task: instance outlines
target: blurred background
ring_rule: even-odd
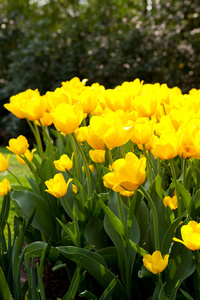
[[[178,86],[184,93],[188,93],[191,88],[200,88],[200,4],[198,0],[126,0],[17,0],[1,0],[0,5],[0,145],[7,143],[8,138],[21,134],[25,134],[26,127],[23,122],[12,115],[3,108],[3,104],[9,101],[11,96],[30,88],[34,89],[38,88],[41,94],[52,91],[61,86],[61,82],[68,80],[75,76],[81,79],[88,78],[88,85],[97,82],[110,89],[126,81],[133,81],[136,77],[147,83],[165,83],[170,87]]]

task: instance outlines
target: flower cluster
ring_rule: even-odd
[[[200,225],[191,219],[199,220],[195,212],[200,206],[198,198],[200,143],[200,90],[193,89],[187,94],[183,94],[178,87],[170,88],[165,84],[146,84],[138,79],[131,82],[125,82],[113,89],[108,89],[97,83],[87,86],[85,81],[76,77],[68,81],[62,82],[62,86],[41,96],[38,90],[28,90],[10,98],[10,103],[3,106],[19,118],[25,118],[33,131],[37,144],[31,152],[27,138],[20,136],[10,140],[7,149],[16,155],[19,162],[28,164],[38,185],[39,197],[43,196],[49,207],[50,197],[55,197],[58,205],[57,212],[62,206],[72,224],[64,228],[74,244],[80,247],[83,236],[87,231],[84,246],[95,234],[87,234],[92,222],[102,219],[102,210],[108,219],[99,221],[115,246],[118,257],[123,284],[129,286],[128,276],[132,271],[130,261],[123,266],[125,260],[135,257],[131,251],[135,251],[143,256],[143,266],[155,275],[164,271],[170,261],[171,251],[182,244],[189,250],[200,250]],[[0,171],[3,172],[9,168],[9,155],[5,158],[0,152]],[[4,180],[0,185],[0,195],[6,195],[11,188],[8,182]],[[87,224],[86,230],[81,234],[79,228],[83,224]],[[181,227],[182,240],[175,237]],[[115,235],[108,227],[108,220],[115,230]],[[38,190],[32,185],[33,191]],[[101,200],[107,195],[106,201]],[[123,244],[124,250],[119,250]],[[38,172],[38,165],[42,166]],[[40,140],[43,135],[43,144]],[[138,229],[138,242],[136,235]],[[179,284],[175,281],[174,286]]]

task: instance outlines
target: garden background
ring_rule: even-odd
[[[193,88],[200,88],[199,76],[200,70],[200,10],[199,1],[189,0],[172,1],[164,0],[130,0],[126,1],[120,0],[81,0],[43,0],[39,1],[35,0],[2,0],[0,6],[0,144],[6,145],[9,138],[21,134],[27,135],[25,123],[11,114],[2,105],[8,102],[11,96],[30,88],[34,89],[38,88],[41,94],[51,91],[61,85],[61,81],[69,80],[75,76],[81,79],[87,78],[89,85],[95,82],[103,85],[107,88],[112,88],[126,81],[131,81],[138,77],[146,83],[165,83],[170,87],[179,86],[184,94]]]

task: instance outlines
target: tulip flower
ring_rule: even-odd
[[[63,154],[60,158],[59,160],[54,161],[54,164],[57,170],[62,171],[60,172],[65,172],[67,170],[69,171],[73,166],[73,154],[71,159],[67,156],[69,155]]]
[[[1,152],[0,154],[0,172],[2,172],[6,171],[9,167],[9,160],[10,154],[7,155],[7,159]]]
[[[146,158],[144,157],[143,156],[140,160],[134,153],[130,152],[126,154],[125,159],[123,158],[116,160],[112,165],[112,169],[113,171],[106,174],[103,178],[104,185],[109,188],[110,188],[115,191],[125,196],[129,196],[133,194],[136,189],[145,181],[146,175],[145,169],[146,165]]]
[[[134,124],[132,134],[133,132],[131,139],[134,143],[143,145],[149,143],[149,141],[153,134],[155,122],[156,121],[155,119],[149,120],[149,118],[138,118],[135,122]]]
[[[169,254],[167,254],[164,256],[164,260],[163,258],[160,251],[154,251],[152,255],[148,254],[146,254],[143,258],[143,263],[146,268],[151,272],[154,274],[157,274],[161,272],[166,268],[168,264]]]
[[[54,124],[57,129],[62,132],[66,134],[70,134],[74,132],[79,126],[83,119],[83,112],[82,107],[79,103],[79,105],[73,105],[65,103],[60,103],[55,109],[52,113],[53,121]]]
[[[4,196],[8,194],[8,193],[11,189],[11,187],[9,182],[6,178],[1,182],[0,183],[0,196]]]
[[[91,150],[89,151],[89,155],[92,161],[99,163],[103,163],[105,160],[105,150],[101,150],[102,149],[98,150]]]
[[[151,151],[155,159],[156,158],[158,157],[163,160],[166,159],[170,159],[176,157],[178,154],[179,149],[180,145],[179,136],[174,132],[172,133],[170,133],[162,134],[160,138],[154,136],[154,137],[152,140],[152,147]]]
[[[133,122],[131,121],[124,125],[118,114],[111,111],[107,111],[100,116],[93,116],[90,121],[90,125],[88,127],[84,127],[82,132],[89,145],[94,149],[99,150],[97,149],[105,150],[106,146],[109,149],[120,146],[126,144],[129,140],[132,134]]]
[[[164,197],[163,202],[163,203],[166,208],[168,206],[172,209],[170,210],[175,210],[178,206],[177,200],[177,196],[176,195],[172,197],[168,196]]]
[[[39,119],[43,117],[45,110],[45,103],[39,93],[38,90],[33,90],[29,89],[16,95],[11,97],[10,99],[10,103],[5,104],[4,107],[11,112],[16,116],[21,119],[26,118],[31,121],[34,121]]]
[[[9,146],[5,147],[9,150],[14,153],[18,155],[24,155],[27,150],[29,146],[28,142],[26,138],[24,136],[20,135],[20,136],[15,139],[15,138],[10,139],[9,142]]]
[[[33,154],[36,150],[37,149],[33,149],[31,152],[28,148],[22,157],[23,156],[25,156],[29,162],[31,162],[33,158]],[[26,163],[24,159],[19,155],[16,155],[16,157],[19,163],[20,163],[25,165]]]
[[[46,181],[45,182],[45,183],[47,187],[46,191],[51,194],[57,198],[63,197],[67,192],[67,191],[69,184],[72,180],[73,179],[69,179],[67,183],[66,182],[62,173],[59,173],[55,175],[54,178],[50,179]]]
[[[194,221],[190,221],[187,225],[183,225],[181,228],[181,232],[182,240],[179,239],[175,237],[174,236],[173,240],[181,243],[185,245],[188,249],[193,250],[200,250],[200,223],[198,223]]]

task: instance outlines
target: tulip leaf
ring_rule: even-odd
[[[110,283],[115,277],[115,275],[108,269],[106,264],[104,260],[101,256],[94,252],[89,251],[85,249],[73,247],[71,246],[59,246],[61,247],[57,247],[57,248],[66,258],[78,263],[81,257],[82,268],[83,267],[89,273],[99,282],[105,290]],[[126,291],[120,281],[118,279],[115,289],[113,293],[113,298],[117,300],[123,299],[124,300],[129,300],[129,298],[126,292]]]
[[[67,293],[62,299],[63,300],[73,300],[75,298],[79,284],[80,280],[81,264],[81,259],[80,259],[75,271]]]
[[[191,197],[188,191],[177,181],[177,185],[182,198],[186,209],[189,210],[191,205]]]
[[[53,240],[57,240],[55,221],[53,219],[51,215],[51,213],[48,209],[46,204],[43,198],[38,195],[35,194],[27,191],[22,191],[15,190],[12,194],[11,198],[16,205],[20,210],[25,219],[28,219],[33,207],[35,206],[36,210],[34,218],[32,222],[32,225],[39,230],[46,234],[47,236],[52,237]]]
[[[100,300],[108,300],[112,295],[114,291],[114,289],[117,283],[118,279],[116,276],[110,283],[103,293],[99,299]]]
[[[96,250],[97,249],[100,249],[106,247],[106,235],[105,231],[103,227],[103,221],[98,218],[94,216],[89,220],[89,221],[85,228],[85,231],[84,231],[86,239],[87,239],[89,244],[95,245]]]
[[[112,225],[123,241],[124,241],[125,234],[125,230],[123,225],[121,221],[117,217],[111,210],[110,208],[106,206],[100,197],[98,199],[100,203],[100,204],[108,217]]]
[[[0,266],[0,296],[2,300],[13,300],[12,294],[11,293],[7,282],[2,269]]]
[[[183,245],[180,243],[176,243],[176,241],[173,245],[170,255],[169,263],[166,269],[165,270],[165,279],[166,283],[165,288],[166,294],[170,294],[170,298],[171,300],[175,300],[178,289],[182,282],[188,277],[195,271],[196,267],[195,259],[194,259],[192,251],[188,249]]]

